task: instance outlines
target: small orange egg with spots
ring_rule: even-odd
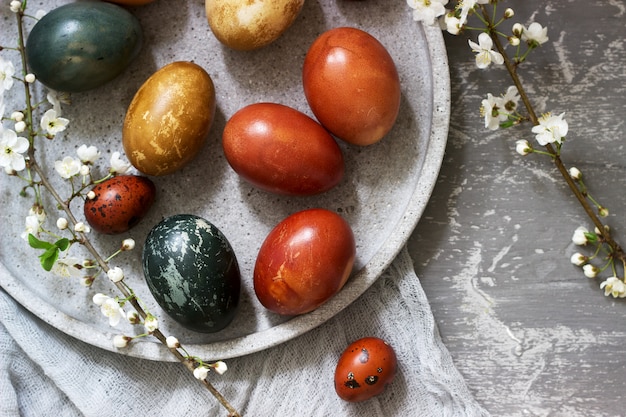
[[[396,355],[392,347],[382,339],[374,337],[365,337],[354,342],[347,347],[340,357],[336,367],[334,379],[335,389],[339,397],[348,402],[357,402],[364,401],[382,393],[393,380],[397,371],[397,360]]]

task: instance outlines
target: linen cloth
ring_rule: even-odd
[[[229,371],[221,376],[211,372],[209,378],[243,416],[437,416],[486,416],[487,412],[475,401],[440,338],[427,298],[415,273],[408,251],[404,248],[388,269],[372,287],[355,302],[323,325],[295,339],[271,349],[228,361]],[[4,292],[0,292],[0,416],[163,416],[226,416],[226,412],[208,392],[181,364],[149,361],[103,350],[68,336],[33,316]],[[399,367],[395,380],[379,397],[360,403],[347,403],[337,397],[333,385],[334,367],[339,356],[349,343],[364,336],[375,336],[387,340],[397,352]]]

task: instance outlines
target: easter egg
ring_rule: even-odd
[[[225,155],[232,168],[244,179],[261,189],[278,194],[293,195],[313,195],[329,190],[339,183],[344,173],[344,162],[341,150],[330,134],[318,123],[306,115],[290,107],[274,103],[256,103],[245,107],[236,112],[227,122],[223,132],[222,143]]]
[[[264,241],[257,256],[253,276],[254,290],[261,304],[271,311],[283,315],[296,315],[313,311],[339,292],[350,276],[356,255],[355,239],[350,224],[336,213],[325,209],[315,208],[301,211],[288,216],[271,230]]]
[[[335,390],[339,397],[348,402],[357,402],[364,401],[382,393],[393,380],[397,371],[397,357],[392,347],[382,339],[374,337],[365,337],[350,344],[341,355],[337,363],[334,378]]]
[[[149,77],[136,93],[127,110],[123,126],[122,137],[124,150],[132,165],[144,174],[157,176],[170,174],[182,168],[196,156],[206,141],[215,113],[215,89],[211,77],[203,68],[192,62],[177,61],[164,66]]]
[[[203,218],[188,214],[179,214],[164,219],[151,230],[146,239],[142,255],[142,261],[144,276],[149,289],[156,301],[166,313],[182,326],[198,332],[211,333],[224,329],[234,319],[239,303],[241,282],[239,266],[234,252],[229,242],[218,228]]]
[[[111,178],[94,186],[92,190],[94,197],[86,199],[84,205],[84,214],[87,221],[94,230],[106,234],[119,234],[127,231],[137,224],[149,210],[155,200],[156,188],[153,182],[146,177],[131,175],[123,175]]]
[[[205,0],[205,9],[209,25],[216,38],[225,45],[235,50],[251,50],[263,47],[278,39],[293,23],[303,6],[305,0],[274,0],[270,1],[256,0]]]
[[[399,113],[401,94],[399,76],[394,62],[388,51],[378,40],[368,33],[359,29],[347,27],[340,27],[322,33],[312,44],[308,50],[303,65],[303,85],[306,98],[317,120],[335,136],[349,143],[364,146],[378,142],[391,130]]]
[[[30,70],[42,84],[54,90],[68,92],[81,92],[98,87],[108,82],[123,72],[139,54],[143,40],[142,30],[138,20],[128,11],[120,6],[103,2],[84,1],[67,4],[52,10],[41,18],[33,27],[26,42],[26,52]]]

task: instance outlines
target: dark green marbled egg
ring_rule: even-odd
[[[142,257],[144,275],[149,288],[158,304],[176,321],[185,327],[198,332],[216,332],[226,327],[234,319],[239,302],[241,282],[240,271],[234,251],[224,235],[212,224],[196,215],[180,214],[166,218],[154,227],[147,236]]]
[[[66,4],[51,11],[35,24],[27,39],[26,50],[30,69],[36,76],[38,80],[51,89],[68,92],[80,92],[98,87],[113,79],[125,69],[139,53],[143,40],[142,30],[138,20],[127,10],[120,6],[104,2],[95,2],[87,1]]]

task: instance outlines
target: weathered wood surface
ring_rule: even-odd
[[[588,279],[568,259],[578,249],[570,240],[578,225],[592,226],[548,159],[533,155],[522,157],[514,152],[514,141],[521,138],[533,139],[529,125],[495,133],[484,129],[479,113],[480,102],[489,92],[501,95],[509,84],[504,69],[477,70],[467,43],[468,35],[476,37],[476,33],[447,37],[452,85],[452,112],[449,141],[438,184],[425,213],[408,245],[444,340],[477,400],[495,416],[625,416],[626,370],[626,301],[605,297],[599,287],[601,281]],[[621,243],[626,243],[626,23],[626,1],[617,0],[506,1],[498,7],[503,12],[505,4],[515,9],[514,21],[527,24],[534,20],[548,26],[550,40],[519,70],[538,111],[565,112],[570,128],[562,159],[582,170],[592,193],[612,211],[607,221]]]

